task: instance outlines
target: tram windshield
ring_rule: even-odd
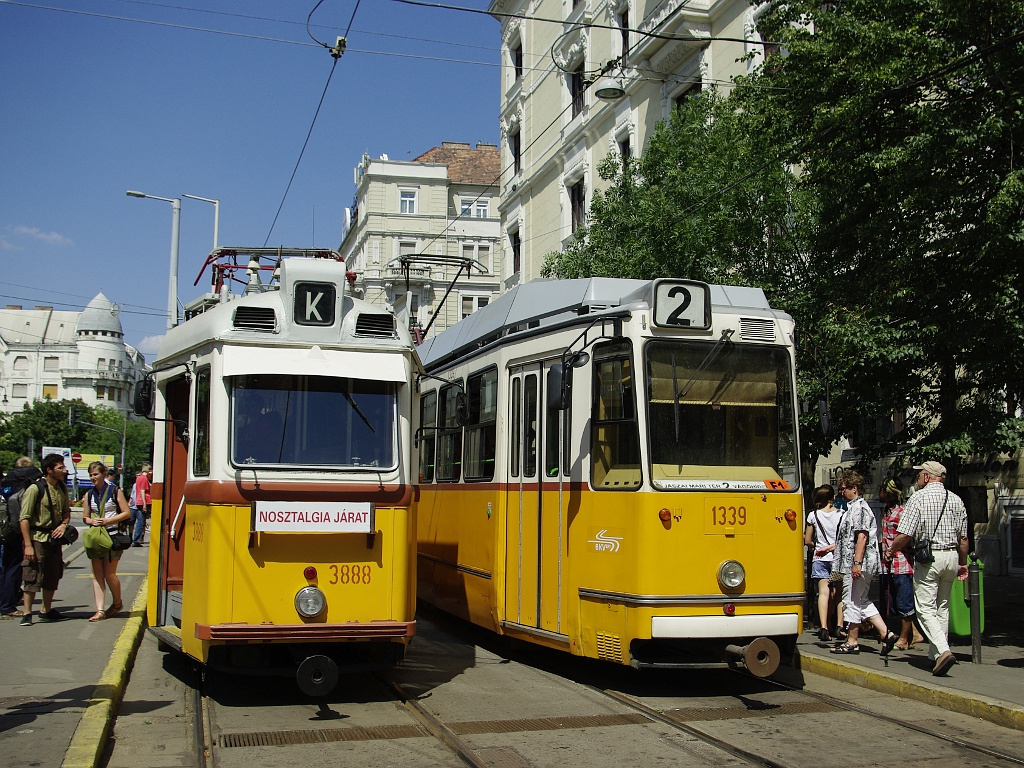
[[[649,343],[646,348],[649,442],[652,482],[660,489],[782,489],[798,487],[792,366],[788,352],[781,348],[727,343],[716,348],[713,342],[666,341]]]
[[[231,400],[232,405],[231,458],[236,466],[271,465],[353,468],[394,468],[396,452],[396,388],[394,383],[343,378],[278,374],[259,374],[232,377]]]

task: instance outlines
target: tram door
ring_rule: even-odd
[[[181,377],[168,383],[166,389],[167,419],[165,433],[165,465],[160,500],[160,530],[151,530],[151,547],[159,543],[159,554],[157,578],[157,626],[180,626],[184,565],[184,521],[185,513],[183,497],[188,465],[188,433],[184,428],[189,422],[190,385],[187,378]]]
[[[556,455],[553,471],[545,457],[546,428],[552,427],[557,430],[557,422],[550,426],[544,418],[544,391],[546,364],[539,363],[509,369],[509,414],[507,478],[508,496],[507,502],[505,619],[519,624],[561,634],[561,581],[564,532],[564,518],[559,509],[558,478],[558,461]],[[557,454],[557,437],[554,442]]]

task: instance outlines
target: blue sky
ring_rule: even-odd
[[[345,208],[354,200],[353,170],[364,152],[409,160],[443,141],[498,142],[500,24],[490,16],[374,0],[356,0],[323,0],[312,18],[311,33],[331,46],[351,23],[347,51],[337,64],[308,145],[272,233],[272,225],[331,71],[332,57],[306,34],[305,21],[317,0],[0,0],[0,300],[4,303],[80,310],[99,291],[121,306],[126,341],[152,357],[166,321],[172,205],[125,196],[128,189],[168,198],[188,194],[220,200],[220,245],[268,245],[338,247]],[[202,294],[209,274],[192,287],[213,242],[214,205],[183,198],[178,297],[184,303]],[[485,10],[487,0],[458,0],[460,5]]]

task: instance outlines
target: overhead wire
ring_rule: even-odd
[[[303,26],[305,22],[281,18],[255,15],[211,9],[156,2],[152,0],[117,0],[117,2],[127,3],[151,7],[175,10],[256,21],[264,21],[279,24]],[[430,38],[425,38],[353,28],[352,32],[361,34],[413,41],[492,51],[494,46],[488,46]],[[334,29],[323,25],[312,25],[313,28]]]
[[[344,41],[349,33],[360,5],[361,0],[356,0],[345,34],[339,38],[337,47],[333,48],[315,38],[309,28],[310,20],[313,14],[325,0],[319,0],[307,16],[306,25],[307,32],[314,41],[331,52],[333,62],[318,104],[305,139],[278,208],[263,245],[265,248],[269,241],[282,210],[308,144],[327,93],[332,78],[338,62],[344,52]]]

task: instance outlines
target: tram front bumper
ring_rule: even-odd
[[[747,637],[790,635],[797,635],[800,631],[800,616],[794,613],[729,616],[657,616],[652,618],[652,639],[731,639]]]
[[[356,640],[382,641],[412,637],[415,633],[415,621],[404,622],[394,621],[374,621],[333,624],[318,623],[300,624],[256,624],[234,623],[208,625],[199,623],[195,627],[195,637],[200,640],[226,642],[314,642]]]

